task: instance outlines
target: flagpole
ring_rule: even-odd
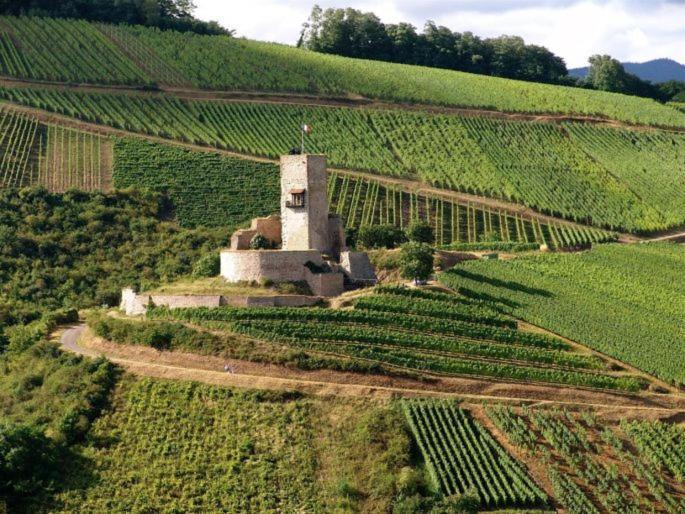
[[[300,128],[301,128],[301,152],[302,154],[306,153],[304,151],[304,123],[303,123]]]

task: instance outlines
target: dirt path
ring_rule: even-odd
[[[456,398],[473,402],[496,401],[542,405],[548,404],[609,410],[617,413],[629,411],[640,417],[655,417],[674,416],[685,413],[685,397],[674,395],[659,395],[653,394],[631,395],[617,392],[593,391],[534,384],[514,384],[474,378],[435,377],[428,381],[399,377],[360,374],[327,370],[307,371],[281,366],[179,352],[162,352],[146,347],[119,345],[93,337],[82,324],[67,329],[59,334],[59,342],[64,350],[91,357],[104,356],[135,374],[159,378],[197,381],[216,385],[273,390],[294,390],[308,394],[328,396],[381,398],[406,397],[427,397]],[[223,371],[226,364],[232,369],[232,373]]]
[[[680,243],[685,243],[685,232],[683,231],[673,233],[664,235],[657,237],[642,240],[641,242],[661,242],[670,241]]]

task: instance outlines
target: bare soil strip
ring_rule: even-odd
[[[559,405],[607,410],[619,413],[629,411],[638,416],[651,417],[673,416],[685,411],[685,397],[678,395],[654,394],[646,393],[635,395],[532,384],[513,384],[466,377],[432,377],[428,382],[406,378],[332,371],[328,370],[307,371],[281,366],[179,352],[162,352],[146,347],[119,345],[93,337],[82,324],[68,329],[59,335],[59,342],[65,350],[92,357],[104,356],[135,374],[160,378],[190,380],[225,386],[275,390],[294,390],[308,394],[328,396],[363,397],[386,399],[397,397],[423,397],[454,398],[472,402],[496,401],[537,405]],[[224,365],[229,365],[234,372],[224,372]]]

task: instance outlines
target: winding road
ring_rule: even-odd
[[[105,357],[133,374],[155,378],[196,381],[219,386],[272,390],[292,390],[311,395],[374,398],[388,399],[396,396],[454,398],[472,402],[495,401],[541,405],[546,404],[596,408],[617,414],[629,410],[637,415],[657,417],[685,414],[685,396],[646,394],[638,396],[599,391],[578,390],[535,384],[512,384],[465,377],[461,378],[438,379],[437,384],[425,383],[409,379],[370,376],[339,372],[312,372],[235,360],[230,360],[232,372],[224,371],[224,360],[216,357],[174,352],[161,352],[150,348],[115,344],[92,338],[85,346],[81,341],[87,326],[81,324],[68,327],[59,333],[59,343],[63,350],[90,358]]]

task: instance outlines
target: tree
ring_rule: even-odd
[[[219,26],[216,22],[204,22],[192,17],[196,7],[192,0],[62,0],[58,2],[53,0],[0,0],[0,14],[41,16],[59,18],[75,18],[108,23],[123,23],[155,26],[164,29],[173,29],[183,31],[189,31],[205,34],[219,34],[230,35],[232,32]]]
[[[604,91],[619,92],[626,92],[628,84],[627,73],[620,62],[608,55],[594,55],[589,58],[590,67],[587,75],[586,80],[593,88]]]
[[[406,241],[406,237],[403,231],[394,225],[388,224],[376,225],[364,226],[359,229],[357,236],[356,243],[363,248],[371,249],[382,248],[394,248]]]
[[[211,251],[202,256],[193,264],[192,273],[193,277],[202,278],[214,277],[218,275],[220,271],[220,255],[218,251]]]
[[[417,221],[413,221],[408,227],[406,231],[406,236],[409,241],[431,244],[434,242],[434,235],[432,227],[424,221],[419,220]]]
[[[681,81],[672,80],[658,84],[659,89],[665,97],[665,98],[669,100],[680,101],[685,101],[685,82]]]
[[[644,81],[635,75],[626,72],[622,64],[617,60],[608,55],[594,55],[589,58],[590,66],[585,82],[595,89],[637,96],[652,98],[663,102],[669,98],[656,86],[647,81]]]
[[[426,281],[430,276],[433,270],[433,247],[425,243],[413,242],[409,242],[402,246],[400,254],[400,264],[402,277],[414,280],[415,283]]]
[[[455,32],[446,27],[437,25],[432,21],[427,21],[420,35],[410,23],[383,24],[375,14],[362,12],[354,9],[322,9],[316,4],[303,28],[297,45],[314,51],[346,56],[436,67],[526,80],[556,83],[568,83],[568,74],[564,61],[545,48],[534,45],[526,45],[521,37],[509,36],[484,40],[468,32],[463,33]]]
[[[49,494],[56,489],[55,485],[60,479],[60,451],[54,442],[44,436],[38,428],[22,425],[17,425],[5,422],[0,427],[0,497],[7,501],[8,507],[17,509],[36,495]]]

